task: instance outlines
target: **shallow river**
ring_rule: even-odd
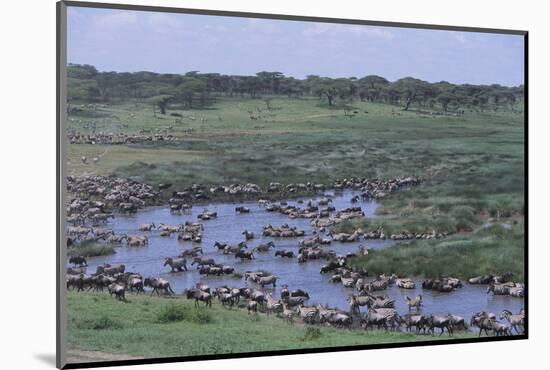
[[[88,271],[94,272],[97,266],[104,263],[125,264],[127,271],[140,272],[144,277],[160,276],[170,281],[172,287],[178,294],[200,282],[206,283],[212,288],[223,285],[238,287],[248,285],[257,287],[254,283],[231,277],[207,277],[199,274],[197,269],[188,263],[189,272],[171,273],[169,266],[163,267],[164,257],[177,256],[183,250],[199,244],[178,241],[176,233],[169,237],[160,237],[158,231],[138,232],[139,225],[145,223],[181,224],[187,221],[198,222],[197,216],[206,208],[219,214],[216,219],[204,222],[202,245],[205,257],[213,257],[217,263],[234,266],[237,272],[253,271],[263,269],[273,273],[279,278],[276,289],[265,289],[273,292],[274,297],[279,298],[280,285],[287,284],[290,290],[300,288],[308,291],[311,297],[308,304],[320,303],[348,310],[347,297],[354,291],[336,283],[329,283],[330,274],[319,274],[320,268],[327,261],[319,260],[299,264],[296,258],[286,259],[274,256],[275,250],[286,248],[294,250],[297,256],[299,238],[274,238],[262,236],[262,226],[269,224],[277,228],[285,223],[306,230],[306,237],[313,235],[309,219],[292,219],[277,212],[268,212],[255,202],[238,203],[251,209],[249,214],[237,214],[235,210],[236,204],[226,203],[215,203],[194,206],[188,213],[172,214],[167,207],[151,207],[132,215],[117,215],[113,223],[108,225],[118,234],[138,235],[145,234],[149,236],[149,246],[134,248],[124,245],[116,248],[117,253],[113,255],[88,259]],[[396,307],[401,314],[406,313],[405,296],[413,297],[420,293],[423,297],[424,305],[423,313],[451,313],[470,318],[473,313],[483,310],[499,314],[504,308],[516,313],[523,307],[523,299],[505,296],[495,296],[486,293],[486,286],[464,284],[464,286],[451,293],[439,293],[421,289],[421,280],[414,279],[417,283],[417,290],[404,290],[394,286],[376,294],[387,294],[396,301]],[[242,262],[231,255],[225,255],[213,247],[215,240],[234,245],[244,240],[242,232],[246,229],[255,233],[255,239],[248,241],[249,250],[259,244],[274,241],[276,248],[267,253],[255,253],[256,260]],[[337,210],[360,205],[367,217],[373,217],[377,204],[373,201],[351,204],[350,198],[358,193],[346,191],[334,198],[332,204]],[[339,254],[357,251],[358,245],[367,245],[371,249],[383,248],[392,244],[392,241],[372,240],[362,240],[354,243],[333,242],[326,248],[335,250]],[[295,201],[288,201],[288,205],[306,206]]]

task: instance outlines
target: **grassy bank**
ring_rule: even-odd
[[[68,323],[68,348],[116,353],[147,357],[182,356],[322,347],[360,345],[380,343],[391,343],[432,340],[433,336],[415,335],[409,333],[355,330],[344,330],[322,327],[310,329],[301,324],[289,325],[279,318],[262,314],[248,315],[245,310],[235,309],[231,310],[223,309],[216,301],[211,309],[195,308],[193,302],[182,298],[170,299],[145,296],[128,296],[128,302],[120,302],[104,293],[82,293],[68,292],[67,301]],[[472,336],[468,333],[461,333],[458,337]],[[444,336],[436,339],[448,338]]]
[[[517,225],[511,229],[505,229],[500,226],[495,226],[466,234],[458,234],[445,239],[435,240],[422,240],[402,243],[380,250],[371,250],[368,256],[356,258],[351,261],[352,266],[364,269],[373,274],[395,273],[401,276],[417,276],[426,277],[451,276],[464,279],[479,275],[494,274],[501,274],[507,272],[513,273],[513,279],[517,281],[524,281],[524,252],[523,225]]]
[[[90,243],[81,243],[69,248],[68,249],[67,254],[69,257],[74,256],[93,257],[109,255],[116,253],[115,249],[112,245],[103,243],[88,242]]]

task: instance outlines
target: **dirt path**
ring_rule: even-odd
[[[67,362],[70,363],[93,362],[110,361],[132,360],[135,359],[143,359],[143,357],[133,356],[125,354],[119,354],[97,351],[80,350],[80,349],[71,348],[67,350]]]

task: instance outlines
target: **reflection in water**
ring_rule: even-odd
[[[348,306],[346,299],[353,292],[339,284],[329,283],[330,274],[319,274],[320,268],[326,261],[310,261],[299,265],[296,259],[283,259],[273,256],[276,250],[285,248],[293,250],[297,255],[299,238],[274,238],[262,236],[262,226],[270,224],[276,227],[285,223],[306,230],[306,236],[311,236],[312,228],[308,219],[291,219],[277,212],[269,212],[254,202],[240,203],[250,209],[250,213],[240,214],[235,212],[236,204],[224,203],[214,203],[195,207],[186,214],[171,214],[168,207],[154,207],[143,210],[134,215],[117,215],[112,226],[116,234],[124,234],[133,235],[144,234],[149,236],[149,245],[145,247],[131,248],[124,246],[118,247],[115,255],[88,259],[89,271],[94,272],[97,266],[106,263],[116,264],[121,263],[126,265],[126,270],[140,273],[144,276],[161,276],[169,280],[174,290],[179,294],[183,289],[192,287],[198,282],[203,282],[214,288],[223,285],[239,287],[256,284],[235,278],[223,277],[207,277],[200,275],[194,267],[187,272],[171,273],[169,267],[163,267],[164,258],[179,255],[183,249],[198,245],[190,242],[177,241],[177,234],[168,237],[160,237],[158,231],[146,232],[138,232],[139,224],[154,222],[157,226],[161,223],[170,224],[180,224],[186,221],[198,222],[197,216],[206,208],[219,214],[216,219],[204,222],[202,245],[205,257],[213,257],[216,262],[234,266],[237,272],[263,269],[273,273],[279,278],[276,289],[265,289],[273,292],[275,297],[279,297],[278,290],[282,284],[287,284],[291,290],[300,288],[309,292],[311,298],[309,304],[321,303],[347,310]],[[439,293],[421,289],[419,280],[415,279],[418,287],[414,290],[404,290],[394,286],[379,294],[387,294],[396,301],[397,311],[403,314],[407,311],[405,296],[423,295],[424,313],[451,313],[464,316],[468,319],[473,313],[484,310],[498,314],[504,309],[508,309],[515,313],[523,307],[523,299],[486,294],[486,286],[469,285],[465,282],[464,287],[450,293]],[[244,240],[242,233],[245,229],[254,232],[256,238],[247,242],[250,249],[261,243],[274,241],[276,248],[264,253],[255,253],[256,260],[242,262],[231,255],[224,255],[213,246],[216,241],[233,244],[237,244]],[[367,245],[372,249],[380,248],[392,245],[393,241],[371,240],[363,240],[353,243],[344,243],[334,242],[325,248],[333,249],[340,255],[351,251],[356,253],[358,245]],[[338,210],[352,206],[350,199],[358,193],[346,191],[334,198],[333,204]],[[373,201],[352,204],[361,206],[367,217],[373,217],[377,204]],[[289,201],[289,205],[305,206],[294,201]]]

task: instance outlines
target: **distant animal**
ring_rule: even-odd
[[[505,319],[510,323],[511,327],[511,329],[515,330],[517,334],[520,334],[518,327],[520,327],[524,328],[525,316],[526,315],[522,312],[518,313],[520,314],[512,314],[512,312],[508,310],[503,310],[500,316],[501,319]]]
[[[285,249],[283,250],[279,250],[275,252],[275,256],[279,256],[283,257],[292,258],[294,257],[294,252],[290,250]]]
[[[69,263],[71,263],[76,266],[87,266],[87,262],[85,257],[81,256],[71,256],[69,259]]]
[[[239,251],[235,253],[235,258],[239,258],[242,260],[240,261],[247,260],[251,260],[254,258],[253,253],[254,252],[250,251],[239,250]]]
[[[261,276],[257,282],[262,288],[266,285],[271,285],[274,287],[276,286],[277,276],[273,275],[269,275],[271,276],[262,277]]]
[[[213,258],[206,258],[198,257],[194,257],[192,262],[191,265],[192,266],[196,264],[197,264],[197,268],[199,268],[205,266],[211,266],[216,264]]]
[[[196,288],[193,289],[188,289],[184,291],[184,295],[189,299],[194,299],[195,301],[195,306],[198,306],[199,302],[200,301],[204,302],[206,307],[212,307],[212,297],[211,293],[206,292]]]
[[[156,227],[154,223],[146,223],[148,224],[144,224],[140,225],[139,230],[140,231],[150,231]]]
[[[249,315],[252,312],[257,313],[258,307],[258,302],[252,300],[247,303],[247,311]]]
[[[430,330],[433,336],[435,333],[435,328],[439,328],[441,331],[439,335],[442,335],[446,329],[450,337],[453,333],[452,330],[451,317],[449,316],[434,315],[430,315],[426,317],[426,325],[430,333]]]
[[[412,299],[407,296],[405,298],[406,303],[408,307],[409,313],[413,307],[414,308],[418,311],[421,309],[422,305],[422,295],[419,294],[416,298]]]
[[[108,286],[108,290],[111,297],[114,294],[117,299],[124,301],[125,299],[125,286],[117,283],[113,283]]]
[[[174,258],[168,257],[170,258],[166,258],[163,266],[167,266],[167,265],[171,267],[171,271],[174,272],[183,271],[187,271],[186,260],[185,258]]]
[[[246,240],[250,240],[254,238],[254,233],[247,230],[245,230],[242,234],[244,235]]]
[[[256,247],[254,249],[255,251],[260,252],[265,252],[269,251],[270,248],[274,248],[275,246],[274,242],[272,241],[269,242],[265,244],[260,244]]]
[[[146,278],[144,281],[144,286],[145,286],[153,288],[151,295],[153,295],[156,291],[157,295],[160,295],[161,291],[168,295],[172,294],[176,294],[175,293],[172,289],[169,282],[167,280],[160,278]]]

